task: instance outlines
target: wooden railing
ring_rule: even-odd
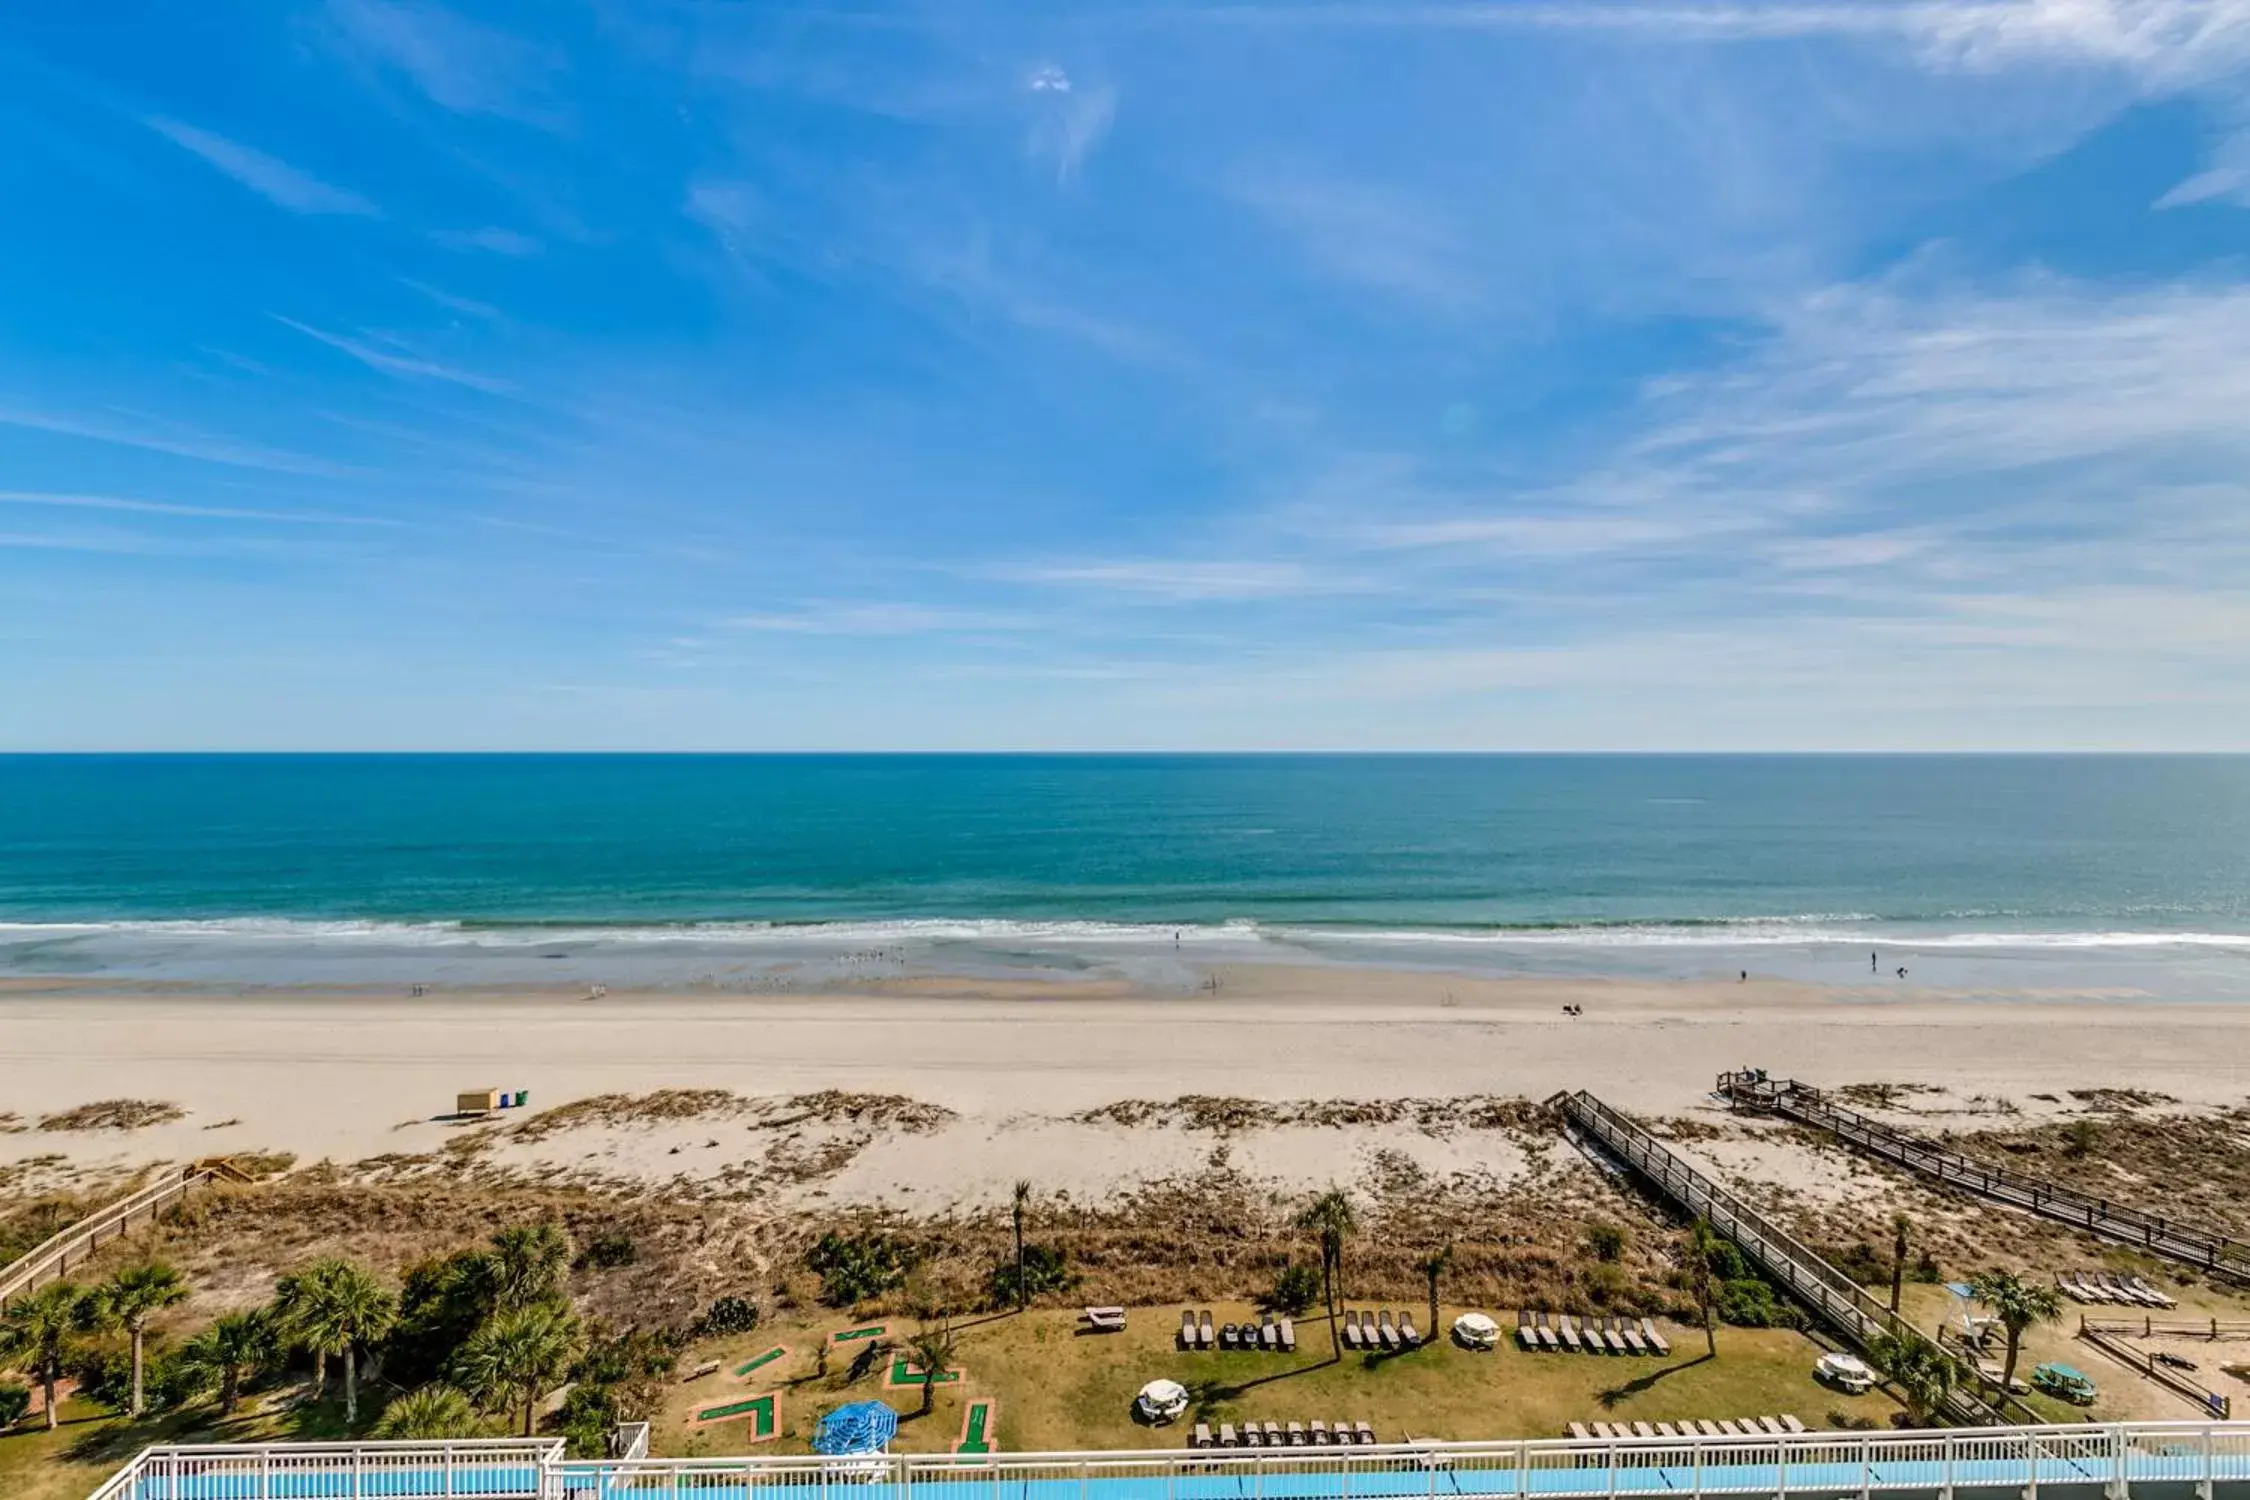
[[[1737,1246],[1746,1258],[1863,1352],[1883,1338],[1935,1346],[1952,1358],[1965,1379],[1948,1397],[1946,1414],[1960,1421],[1996,1425],[2005,1414],[2034,1425],[2042,1420],[2037,1412],[2000,1390],[1981,1397],[1967,1383],[1979,1378],[1976,1368],[1899,1316],[1840,1270],[1679,1157],[1631,1118],[1579,1090],[1547,1101],[1561,1106],[1567,1119],[1680,1205]]]
[[[1831,1133],[1841,1141],[1907,1169],[1937,1179],[1988,1200],[2019,1207],[2100,1237],[2250,1285],[2250,1246],[2205,1227],[2146,1212],[1963,1155],[1842,1106],[1816,1087],[1792,1080],[1773,1080],[1757,1070],[1720,1075],[1717,1091],[1738,1107],[1772,1113]]]
[[[116,1239],[137,1225],[153,1222],[196,1190],[216,1180],[247,1181],[253,1180],[225,1158],[207,1158],[184,1168],[107,1205],[56,1234],[0,1270],[0,1308],[40,1286],[66,1276],[72,1265],[85,1261],[101,1243]]]
[[[2231,1420],[2231,1396],[2203,1387],[2180,1370],[2162,1363],[2153,1355],[2124,1343],[2116,1330],[2082,1318],[2078,1335],[2118,1362],[2195,1403],[2208,1416],[2222,1421]]]

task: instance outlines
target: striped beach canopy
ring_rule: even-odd
[[[863,1401],[839,1407],[824,1416],[812,1446],[821,1455],[835,1456],[880,1452],[896,1433],[898,1419],[896,1412],[881,1401]]]

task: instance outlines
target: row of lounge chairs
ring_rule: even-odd
[[[1701,1438],[1783,1436],[1805,1433],[1807,1429],[1800,1419],[1790,1413],[1776,1417],[1760,1417],[1751,1419],[1670,1423],[1569,1423],[1567,1435],[1574,1440],[1586,1441],[1648,1438],[1696,1440]]]
[[[1370,1313],[1345,1310],[1340,1336],[1344,1347],[1357,1349],[1392,1351],[1416,1348],[1423,1341],[1409,1314],[1403,1311],[1394,1314],[1388,1310]]]
[[[1520,1347],[1530,1352],[1555,1351],[1669,1356],[1670,1344],[1647,1317],[1634,1321],[1616,1317],[1575,1320],[1570,1315],[1559,1315],[1551,1326],[1545,1311],[1517,1312],[1516,1337]]]
[[[1218,1423],[1215,1433],[1210,1423],[1196,1423],[1190,1445],[1197,1449],[1218,1448],[1268,1449],[1289,1447],[1374,1446],[1376,1439],[1370,1423],[1337,1421],[1333,1425],[1317,1420],[1308,1423],[1245,1422],[1239,1430],[1231,1423]]]
[[[2077,1302],[2139,1306],[2153,1308],[2171,1308],[2176,1306],[2176,1300],[2137,1275],[2121,1275],[2105,1273],[2056,1273],[2058,1289]]]
[[[1176,1341],[1181,1351],[1213,1349],[1295,1353],[1297,1342],[1292,1320],[1267,1318],[1262,1324],[1231,1323],[1215,1326],[1212,1313],[1206,1310],[1199,1313],[1184,1310]]]

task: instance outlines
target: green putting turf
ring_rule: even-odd
[[[700,1410],[696,1414],[695,1420],[699,1423],[718,1421],[739,1416],[749,1416],[753,1442],[771,1438],[778,1429],[778,1394],[770,1392],[760,1396]]]
[[[894,1357],[889,1373],[889,1384],[894,1387],[955,1383],[962,1379],[962,1371],[954,1369],[937,1372],[934,1376],[915,1370],[909,1357],[903,1354]]]
[[[738,1377],[747,1376],[762,1367],[783,1357],[787,1352],[786,1346],[777,1346],[734,1368],[733,1374]]]
[[[986,1454],[995,1450],[989,1436],[993,1403],[989,1399],[970,1402],[965,1419],[962,1437],[952,1450],[958,1454]]]
[[[874,1325],[838,1332],[832,1336],[833,1342],[843,1343],[880,1337],[887,1331],[886,1325]]]

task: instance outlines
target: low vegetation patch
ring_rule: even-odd
[[[44,1116],[37,1122],[37,1129],[46,1132],[69,1132],[109,1130],[130,1131],[184,1119],[187,1111],[171,1102],[131,1099],[114,1099],[86,1104]]]

